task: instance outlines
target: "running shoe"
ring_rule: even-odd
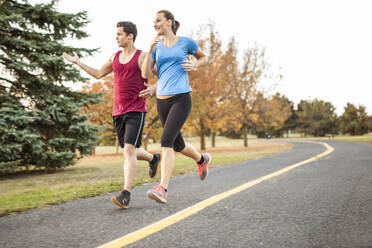
[[[160,184],[156,186],[155,186],[147,192],[147,196],[151,199],[152,199],[159,203],[166,203],[167,201],[166,197],[167,193],[165,188],[161,185]]]
[[[113,196],[111,199],[112,202],[122,208],[128,209],[127,208],[129,207],[130,197],[130,192],[124,190],[119,194],[121,195]]]
[[[149,176],[152,178],[156,176],[161,159],[161,157],[160,153],[156,153],[152,156],[154,156],[154,159],[150,162],[149,163]]]
[[[197,163],[198,168],[198,172],[200,179],[201,180],[205,180],[208,174],[208,164],[211,163],[212,159],[212,156],[208,153],[204,153],[206,154],[202,154],[204,160],[202,164]]]

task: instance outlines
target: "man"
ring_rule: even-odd
[[[112,202],[117,205],[123,208],[128,208],[130,197],[130,193],[134,180],[137,164],[137,159],[149,161],[149,173],[150,177],[154,177],[157,173],[160,156],[159,152],[153,155],[140,147],[142,138],[142,134],[145,121],[145,115],[147,111],[146,104],[146,98],[140,97],[139,93],[146,88],[144,84],[147,80],[142,77],[141,68],[146,53],[137,49],[134,44],[137,34],[136,25],[130,22],[119,22],[117,25],[117,31],[116,38],[118,45],[122,49],[111,56],[109,60],[99,69],[95,69],[84,64],[78,59],[77,55],[71,56],[64,53],[64,57],[69,61],[77,65],[89,74],[97,79],[99,79],[114,71],[114,90],[113,119],[119,142],[124,151],[124,190],[118,195],[111,198]]]

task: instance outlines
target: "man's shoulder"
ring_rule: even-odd
[[[121,50],[117,51],[110,56],[110,61],[113,62],[117,54],[121,52]]]

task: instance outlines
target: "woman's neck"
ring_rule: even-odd
[[[168,47],[172,46],[178,41],[178,37],[172,32],[173,33],[170,33],[163,35],[163,44]]]

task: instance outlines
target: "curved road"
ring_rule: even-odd
[[[325,141],[335,150],[328,155],[266,180],[214,204],[172,225],[129,245],[128,247],[372,247],[372,145],[334,141]],[[228,166],[211,169],[207,181],[201,183],[196,174],[182,176],[172,179],[167,204],[162,206],[146,198],[145,193],[153,184],[137,187],[133,190],[130,209],[120,210],[109,201],[112,194],[74,201],[57,206],[53,206],[17,215],[0,218],[0,247],[97,247],[163,219],[210,197],[227,191],[245,183],[275,172],[326,151],[326,147],[319,144],[284,140],[296,144],[292,150],[260,159],[251,160]]]

